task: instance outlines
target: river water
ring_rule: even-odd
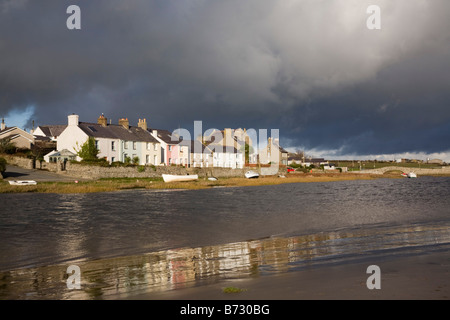
[[[388,179],[286,184],[274,186],[219,188],[203,190],[133,190],[107,193],[83,194],[0,194],[0,299],[107,299],[157,291],[172,290],[233,278],[257,277],[326,264],[354,261],[376,255],[416,254],[450,248],[450,177],[420,177],[416,179]],[[70,274],[67,269],[70,264],[80,267],[81,289],[69,290],[66,282]]]

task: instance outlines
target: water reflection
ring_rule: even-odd
[[[234,278],[254,277],[311,267],[321,264],[349,261],[376,254],[396,254],[399,249],[418,252],[442,245],[450,245],[450,231],[448,222],[437,225],[417,225],[405,227],[382,227],[366,229],[348,230],[287,237],[277,237],[194,248],[181,248],[174,250],[165,250],[146,254],[87,261],[72,261],[66,265],[57,265],[8,271],[0,273],[0,299],[107,299],[122,298],[144,293],[171,290]],[[69,264],[77,264],[81,269],[81,290],[68,290],[66,284],[67,275],[66,270]]]

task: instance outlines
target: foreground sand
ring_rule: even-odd
[[[324,266],[312,269],[290,272],[279,275],[263,276],[256,278],[228,280],[213,284],[159,293],[147,294],[130,297],[131,299],[162,300],[300,300],[304,299],[327,300],[341,299],[362,300],[383,299],[387,300],[400,299],[414,300],[419,299],[450,300],[450,251],[422,255],[368,260],[364,262],[331,266]],[[372,264],[379,265],[381,272],[381,289],[375,289],[369,290],[365,284],[370,274],[366,273],[367,267]],[[240,293],[224,293],[223,288],[231,286],[243,289]]]

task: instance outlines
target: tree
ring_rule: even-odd
[[[91,137],[89,137],[83,145],[82,144],[79,150],[77,150],[77,155],[80,157],[84,160],[98,160],[97,156],[99,152],[98,148],[97,148],[95,139]]]
[[[253,154],[253,147],[252,147],[247,143],[244,144],[246,145],[241,146],[240,151],[244,153],[245,157],[245,163],[249,163],[249,158],[250,154]]]
[[[16,147],[14,143],[13,142],[12,143],[10,138],[3,138],[5,139],[0,139],[0,153],[10,154],[14,154],[16,151]]]

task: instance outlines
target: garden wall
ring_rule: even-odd
[[[197,174],[201,177],[215,177],[219,178],[230,177],[244,177],[244,173],[249,169],[246,168],[242,169],[220,168],[189,168],[173,166],[139,167],[117,167],[88,166],[74,163],[67,163],[65,173],[71,176],[89,179],[124,177],[136,178],[153,177],[159,177],[163,174],[185,175],[186,174]],[[251,168],[253,170],[263,174],[258,168]],[[287,169],[281,169],[285,171]]]

